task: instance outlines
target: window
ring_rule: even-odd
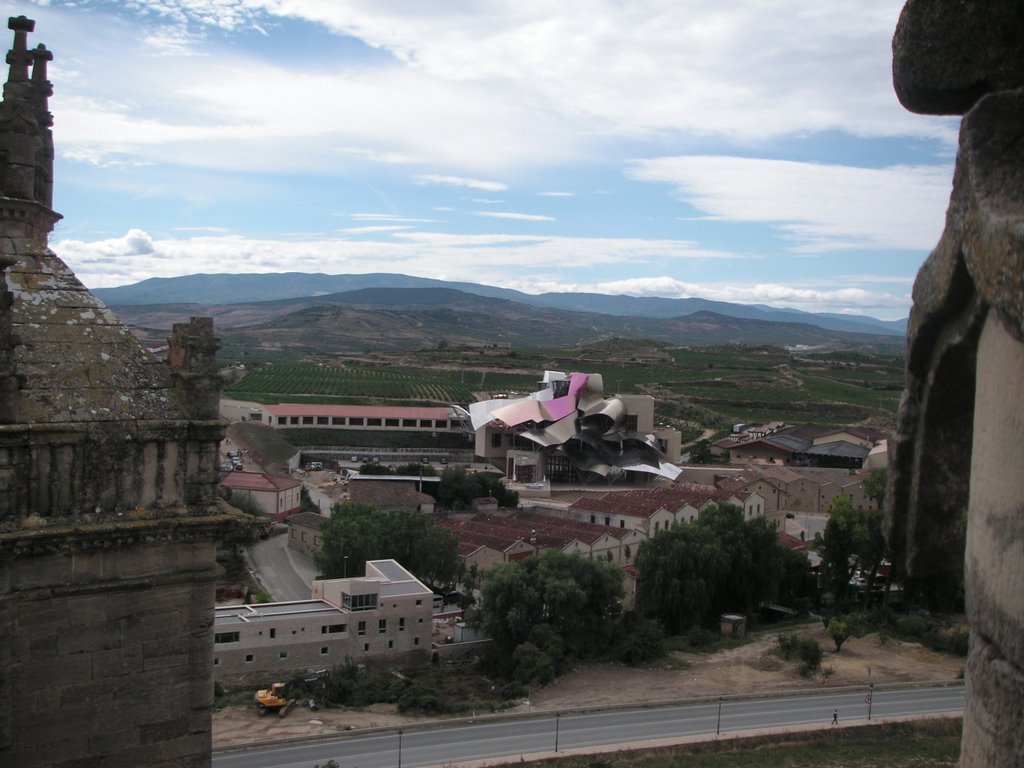
[[[324,416],[319,416],[315,418],[318,425],[328,425],[329,421],[328,417]]]
[[[272,639],[276,637],[276,628],[271,628],[269,631],[269,637]]]
[[[215,633],[215,644],[236,643],[240,641],[240,633],[236,631],[234,632],[227,632]]]
[[[302,419],[302,424],[306,424],[311,425],[315,422],[312,416],[303,416]]]
[[[369,643],[364,643],[363,647],[363,651],[365,652],[369,652],[370,646],[369,648]]]
[[[378,427],[382,425],[382,420],[379,418],[367,418],[367,426],[376,426]]]
[[[335,426],[341,426],[345,425],[345,417],[332,417],[331,424]]]
[[[626,429],[628,431],[637,431],[638,427],[638,415],[627,415],[625,423]]]
[[[590,523],[595,524],[596,524],[596,515],[592,514],[590,516]]]
[[[435,428],[442,429],[448,429],[448,420],[435,420],[434,424]]]
[[[357,595],[350,595],[343,592],[343,607],[351,611],[374,610],[377,606],[377,593]]]
[[[416,599],[415,604],[416,605],[418,606],[422,605],[422,599]]]
[[[432,425],[432,420],[426,419],[419,421],[419,427],[429,429]]]
[[[295,416],[291,416],[289,419],[289,423],[293,425],[295,425],[299,424],[299,417]]]
[[[321,634],[330,634],[345,633],[347,630],[347,624],[335,624],[331,625],[323,625],[321,628]]]
[[[320,648],[320,654],[323,655],[328,655],[329,651],[328,647],[325,646]]]
[[[219,666],[219,659],[220,658],[216,657],[214,659],[214,666]]]
[[[384,427],[399,427],[399,419],[395,418],[386,418],[384,421]]]
[[[361,636],[366,635],[366,621],[359,621],[357,625],[357,634]]]
[[[385,634],[387,631],[387,619],[381,618],[378,622],[378,630],[379,634]]]
[[[402,427],[413,428],[417,428],[417,419],[402,419]]]
[[[419,637],[415,637],[414,640],[414,645],[417,646],[419,645],[419,641],[420,639]]]
[[[349,426],[364,426],[364,417],[349,417]]]
[[[491,436],[491,446],[495,448],[501,447],[502,441],[502,434],[499,432],[494,432]]]
[[[388,643],[388,647],[389,649],[393,649],[394,645],[393,646],[393,641],[389,640]]]
[[[245,659],[245,663],[252,663],[254,660],[254,655],[252,654],[246,654]]]
[[[279,659],[287,659],[288,657],[288,652],[286,651],[280,651],[279,654]]]
[[[626,527],[625,526],[625,522],[624,519],[620,519],[620,523],[619,527],[622,528]]]
[[[399,624],[398,628],[400,632],[404,632],[405,630],[405,618],[400,616],[399,620]]]
[[[609,516],[605,516],[604,519],[604,524],[605,526],[609,526],[610,524],[610,518]]]

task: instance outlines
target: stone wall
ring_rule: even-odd
[[[4,696],[0,698],[0,763],[18,767],[95,765],[116,768],[209,765],[210,729],[213,588],[216,575],[213,543],[208,539],[188,542],[172,541],[127,550],[118,548],[37,556],[0,564],[0,662],[5,674]]]

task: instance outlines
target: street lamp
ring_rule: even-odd
[[[722,708],[722,698],[721,695],[718,699],[718,713],[716,729],[716,735],[720,735],[721,716]]]
[[[398,737],[398,764],[397,768],[401,768],[402,762],[402,737],[403,733],[400,728],[397,733]]]
[[[346,555],[344,556],[343,557],[343,578],[347,578],[347,561],[350,557]]]
[[[557,753],[559,750],[559,731],[560,717],[560,713],[556,713],[556,718],[555,741],[555,752]]]

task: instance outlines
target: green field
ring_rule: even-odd
[[[812,422],[833,426],[868,422],[884,428],[892,423],[904,379],[902,358],[847,354],[795,355],[779,348],[730,346],[703,348],[675,348],[655,343],[617,340],[587,347],[567,349],[506,349],[454,348],[399,355],[343,356],[306,361],[247,363],[245,376],[225,387],[227,396],[260,402],[387,403],[396,405],[469,403],[501,393],[531,393],[544,370],[579,371],[602,374],[606,394],[649,394],[656,399],[658,421],[680,428],[689,439],[707,427],[722,431],[737,422],[755,423],[780,420],[789,423]]]

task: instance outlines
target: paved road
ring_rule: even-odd
[[[856,691],[757,699],[726,698],[721,701],[635,710],[618,710],[556,716],[552,713],[517,719],[496,719],[480,723],[451,725],[418,730],[399,730],[256,749],[241,753],[218,752],[213,759],[213,768],[308,768],[333,758],[343,765],[365,768],[420,768],[502,758],[535,757],[556,751],[577,750],[615,745],[625,746],[650,741],[674,741],[703,736],[713,737],[718,728],[724,734],[775,728],[828,727],[834,710],[838,710],[840,723],[865,723],[868,713],[864,688]],[[963,712],[963,686],[886,690],[875,689],[872,705],[872,719]],[[300,711],[288,716],[309,716]]]
[[[288,534],[281,534],[259,542],[249,547],[247,552],[252,568],[256,573],[257,579],[276,601],[308,600],[311,596],[311,583],[316,574],[315,567],[310,558],[287,547]]]

